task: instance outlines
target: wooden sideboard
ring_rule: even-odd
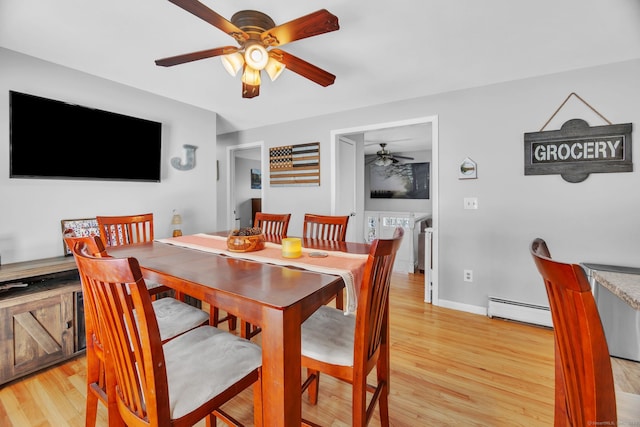
[[[46,259],[8,264],[0,266],[0,385],[70,358],[84,351],[85,346],[84,318],[81,288],[75,263],[73,257],[55,257]],[[21,283],[29,285],[22,287],[13,287],[7,290],[1,288],[10,283]]]

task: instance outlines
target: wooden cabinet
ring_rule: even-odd
[[[0,291],[0,385],[7,382],[72,357],[84,350],[84,319],[81,302],[81,289],[73,259],[68,257],[58,258],[11,264],[0,266],[0,286],[15,282],[28,283],[27,287],[16,287]]]

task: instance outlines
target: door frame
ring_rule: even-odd
[[[226,147],[227,173],[226,182],[227,180],[227,198],[226,202],[227,206],[227,229],[232,230],[235,226],[235,217],[232,213],[232,210],[235,210],[237,202],[235,199],[235,187],[236,153],[240,151],[258,148],[260,149],[260,164],[263,182],[261,186],[261,198],[264,203],[265,189],[264,180],[267,175],[264,173],[266,166],[266,162],[264,154],[264,141],[256,141],[258,142],[247,143],[236,145]]]
[[[347,228],[347,241],[360,241],[355,238],[357,234],[357,230],[362,230],[363,226],[361,219],[363,215],[357,216],[358,210],[360,204],[364,205],[364,197],[362,193],[358,194],[358,183],[357,168],[351,168],[353,178],[352,201],[352,208],[348,214],[351,226]],[[343,152],[341,144],[350,144],[353,148],[353,161],[356,162],[358,157],[358,142],[342,135],[338,135],[336,147],[337,147],[336,160],[339,158],[339,154]],[[338,207],[337,192],[335,201],[331,206],[331,215],[343,215],[347,214],[345,211],[337,212]],[[331,182],[337,182],[339,177],[343,176],[344,172],[337,169],[337,164],[332,163],[332,167],[335,171],[335,177]],[[359,201],[359,195],[363,199]]]
[[[331,151],[331,175],[332,179],[331,190],[331,211],[335,213],[338,187],[336,165],[338,164],[337,159],[339,138],[343,135],[395,127],[419,124],[431,124],[432,151],[431,172],[432,222],[432,261],[433,259],[431,282],[429,283],[430,274],[425,274],[425,302],[429,302],[435,305],[439,305],[439,294],[438,290],[439,276],[439,236],[438,230],[439,222],[439,164],[438,115],[433,115],[391,122],[379,123],[343,129],[338,129],[330,131]],[[365,212],[358,212],[362,216]]]

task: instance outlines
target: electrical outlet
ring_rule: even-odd
[[[467,282],[472,282],[473,280],[473,271],[471,270],[464,270],[464,281]]]
[[[478,208],[478,201],[477,197],[471,197],[467,198],[464,198],[464,209],[471,210],[477,210]]]

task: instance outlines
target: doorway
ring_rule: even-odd
[[[260,173],[265,172],[265,160],[263,154],[263,148],[264,144],[261,140],[260,142],[241,144],[227,147],[227,175],[226,179],[227,183],[227,229],[229,230],[243,226],[253,224],[253,220],[251,212],[251,200],[252,196],[258,197],[264,201],[264,185],[259,189],[251,189],[250,186],[251,179],[254,172],[247,165],[254,164],[258,164]]]
[[[346,200],[355,199],[356,211],[352,221],[357,230],[364,230],[364,174],[366,169],[364,164],[365,152],[365,134],[395,128],[412,127],[423,124],[430,125],[425,127],[426,136],[431,142],[431,200],[432,218],[431,247],[429,264],[425,264],[425,301],[438,305],[438,185],[438,116],[428,116],[407,120],[369,125],[331,131],[331,174],[332,178],[331,197],[331,208],[333,215],[337,212],[344,212],[345,208],[341,204]],[[344,163],[340,157],[343,150],[342,145],[345,139],[356,143],[354,163],[352,169],[356,171],[356,177],[352,180],[343,181],[338,170],[338,164],[342,170]],[[427,265],[431,266],[430,275],[427,271]]]

